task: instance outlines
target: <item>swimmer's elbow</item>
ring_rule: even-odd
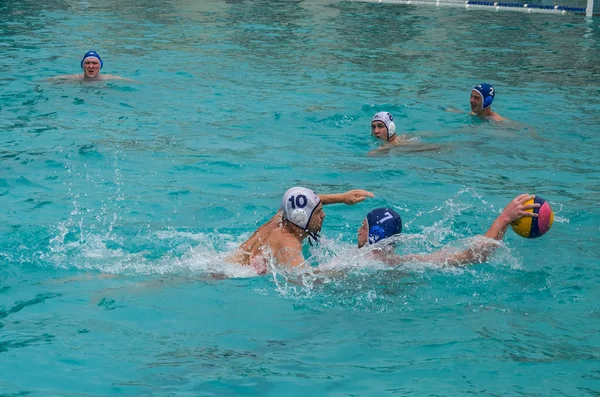
[[[484,263],[487,259],[482,256],[476,255],[472,253],[462,253],[452,257],[445,261],[444,265],[448,266],[459,267],[465,266],[473,264],[477,264]]]
[[[498,245],[497,243],[488,241],[474,248],[470,248],[460,253],[449,259],[446,264],[453,266],[464,266],[474,264],[480,264],[488,262],[490,257],[492,256],[495,250]]]

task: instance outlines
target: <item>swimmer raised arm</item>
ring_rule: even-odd
[[[374,194],[368,191],[359,189],[355,189],[343,193],[333,194],[320,194],[318,195],[323,205],[326,205],[339,203],[343,203],[347,205],[353,205],[363,201],[369,197],[374,197]],[[259,227],[242,246],[247,243],[255,240],[257,236],[263,235],[279,225],[281,223],[281,219],[283,204],[282,206],[271,219]]]
[[[452,266],[459,266],[486,262],[499,245],[497,242],[502,240],[509,225],[524,216],[535,217],[539,215],[532,212],[527,212],[528,209],[539,207],[539,204],[535,204],[525,205],[524,203],[533,198],[534,196],[527,194],[522,194],[511,201],[499,216],[498,216],[484,235],[474,241],[470,247],[458,253],[451,253],[445,250],[441,250],[428,255],[419,255],[412,257],[407,257],[408,260],[415,260],[427,262],[437,262]]]
[[[445,265],[458,266],[486,262],[498,246],[498,241],[502,240],[509,225],[524,216],[537,217],[535,213],[526,211],[533,208],[539,207],[539,204],[524,204],[535,196],[527,194],[522,194],[513,199],[496,219],[486,233],[475,241],[470,247],[459,252],[443,249],[430,254],[408,255],[402,256],[391,253],[389,249],[375,249],[373,252],[377,259],[390,265],[396,265],[408,262],[426,262],[440,263]],[[359,247],[377,242],[401,232],[401,221],[399,215],[388,209],[382,216],[382,212],[379,208],[379,213],[374,215],[375,210],[370,213],[359,230]]]
[[[363,201],[367,198],[373,198],[374,194],[368,191],[360,189],[355,189],[343,193],[333,194],[319,194],[319,196],[323,205],[342,203],[348,205],[353,205]]]

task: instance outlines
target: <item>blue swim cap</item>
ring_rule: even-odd
[[[91,57],[96,58],[99,60],[100,64],[100,68],[101,70],[103,66],[103,62],[101,58],[97,52],[93,51],[88,51],[83,57],[81,61],[81,67],[83,70],[83,67],[85,59]]]
[[[389,237],[401,233],[402,229],[402,222],[400,216],[393,209],[383,207],[381,208],[377,208],[371,211],[367,216],[368,238],[369,244],[372,244]]]
[[[483,102],[482,110],[490,107],[492,103],[495,96],[495,90],[493,86],[489,84],[483,83],[474,87],[473,90],[477,92],[481,95]]]

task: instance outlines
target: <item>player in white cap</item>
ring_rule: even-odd
[[[352,205],[362,201],[368,197],[374,197],[373,193],[363,190],[352,190],[339,194],[326,194],[318,195],[308,188],[300,187],[292,187],[283,196],[280,209],[274,217],[254,232],[247,241],[243,243],[229,260],[254,267],[260,275],[266,273],[266,264],[270,256],[278,263],[291,266],[298,266],[305,262],[302,253],[302,243],[306,239],[318,241],[320,232],[325,215],[322,205],[341,203]]]
[[[437,145],[433,145],[426,143],[422,143],[415,139],[411,139],[406,135],[399,136],[396,132],[396,127],[393,116],[388,112],[378,112],[372,117],[371,126],[371,135],[376,138],[385,142],[382,146],[369,152],[370,156],[387,153],[392,149],[399,146],[406,148],[406,152],[414,152],[437,151],[441,148]]]

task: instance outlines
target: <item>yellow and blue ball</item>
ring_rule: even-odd
[[[528,212],[532,212],[538,214],[538,217],[533,217],[525,216],[516,221],[511,224],[512,229],[519,235],[526,238],[536,238],[545,234],[552,226],[554,218],[554,214],[550,206],[543,198],[537,196],[532,199],[524,203],[525,205],[536,204],[540,204],[539,207],[526,210]]]

